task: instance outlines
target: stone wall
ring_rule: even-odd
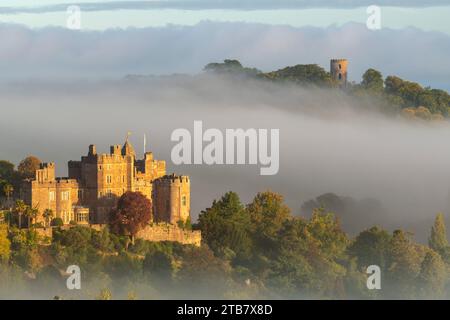
[[[162,241],[173,241],[178,242],[184,244],[192,244],[200,247],[201,241],[201,231],[192,231],[180,228],[174,225],[162,223],[160,224],[156,224],[150,225],[137,233],[136,237],[145,240],[157,242]]]
[[[180,228],[174,225],[163,223],[160,224],[155,224],[149,225],[142,230],[137,233],[136,238],[155,242],[168,241],[178,242],[182,244],[190,244],[198,246],[202,245],[201,244],[201,231],[192,231]],[[52,238],[53,232],[53,227],[47,228],[37,228],[35,229],[39,236]],[[86,226],[98,231],[101,231],[107,225],[95,224],[91,224],[93,225]],[[73,226],[68,225],[61,227],[64,231],[73,227]]]

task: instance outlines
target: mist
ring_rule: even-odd
[[[131,140],[140,159],[143,153],[143,135],[147,134],[147,151],[152,151],[156,159],[166,160],[168,172],[191,175],[192,201],[191,213],[194,221],[200,212],[211,205],[212,201],[230,190],[237,192],[245,203],[249,203],[258,191],[271,190],[283,194],[294,215],[305,215],[300,209],[305,201],[329,192],[359,200],[375,199],[383,209],[377,212],[363,210],[353,217],[358,227],[368,227],[377,224],[389,229],[404,228],[416,234],[416,240],[425,241],[433,219],[437,212],[449,213],[450,151],[447,145],[450,128],[447,122],[437,123],[420,123],[384,115],[371,106],[375,103],[368,101],[360,103],[341,91],[298,87],[251,80],[200,75],[194,76],[153,77],[131,80],[93,82],[39,83],[27,82],[4,85],[0,88],[1,117],[0,122],[0,158],[17,163],[29,154],[37,155],[42,161],[55,161],[58,176],[67,176],[67,160],[77,160],[88,152],[88,144],[95,144],[99,153],[108,153],[110,145],[124,143],[127,131],[132,131]],[[258,165],[173,165],[170,158],[171,149],[177,143],[170,140],[171,132],[178,128],[186,128],[192,132],[194,120],[201,120],[205,129],[247,128],[280,129],[280,166],[278,174],[271,176],[260,176]],[[351,233],[361,230],[346,230]]]

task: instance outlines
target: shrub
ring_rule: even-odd
[[[56,227],[63,226],[64,224],[62,219],[60,218],[54,218],[53,220],[52,218],[51,225],[51,226]]]

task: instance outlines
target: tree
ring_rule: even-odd
[[[293,298],[309,294],[315,294],[320,286],[318,283],[314,268],[311,259],[313,255],[311,251],[314,251],[314,244],[311,243],[311,238],[306,230],[307,226],[307,222],[302,218],[294,218],[285,222],[278,234],[278,240],[276,244],[276,252],[268,268],[270,271],[267,281],[269,287],[274,291],[284,296]]]
[[[305,86],[311,86],[330,87],[333,82],[330,74],[321,67],[315,64],[310,64],[306,65],[301,65],[291,66],[275,71],[263,74],[263,78],[275,81],[286,81],[296,83]]]
[[[395,76],[388,76],[385,81],[385,90],[387,94],[399,96],[403,99],[404,103],[402,107],[415,107],[419,106],[420,101],[419,97],[424,94],[426,90],[419,85],[418,83],[407,81]],[[424,98],[425,102],[429,102],[429,99]],[[431,106],[426,106],[427,108],[434,107],[430,105]]]
[[[51,220],[51,224],[50,225],[54,227],[59,227],[64,225],[64,223],[62,219],[58,217],[55,218]]]
[[[385,91],[390,94],[398,95],[399,92],[401,87],[403,86],[403,82],[404,82],[401,78],[394,76],[387,76],[385,80]]]
[[[387,272],[385,272],[385,278],[383,291],[387,298],[415,298],[415,282],[421,269],[421,264],[425,255],[427,248],[423,246],[413,243],[411,239],[411,234],[405,232],[401,230],[395,230],[390,240],[387,256]]]
[[[439,253],[443,252],[447,249],[449,245],[448,243],[445,222],[444,217],[442,213],[440,213],[436,216],[434,224],[431,230],[431,234],[429,240],[429,247]]]
[[[206,246],[199,247],[189,246],[184,246],[181,253],[182,263],[177,275],[177,280],[183,285],[180,291],[184,289],[188,291],[186,293],[192,298],[194,293],[196,294],[195,298],[207,298],[212,296],[210,295],[222,295],[223,299],[223,294],[229,286],[231,282],[229,275],[230,269],[227,263],[220,259],[214,256],[213,252]]]
[[[322,254],[327,257],[333,259],[339,258],[343,255],[348,243],[347,235],[345,233],[341,228],[339,220],[332,213],[326,212],[322,209],[315,209],[312,216],[307,225],[306,228],[308,232],[317,242],[318,247]]]
[[[18,227],[21,228],[22,226],[22,217],[25,213],[26,214],[28,206],[25,204],[23,200],[17,200],[16,202],[14,211],[18,216]]]
[[[248,214],[236,193],[232,192],[228,192],[218,201],[214,201],[211,207],[203,211],[199,216],[199,226],[202,232],[202,236],[216,255],[221,256],[228,255],[228,258],[235,258],[230,256],[236,255],[239,258],[245,258],[250,255],[251,245],[251,240],[249,232],[250,218]]]
[[[146,226],[152,219],[152,208],[150,200],[141,193],[139,192],[126,192],[118,199],[117,209],[113,211],[110,222],[111,230],[118,234],[131,236],[132,243],[134,243],[134,238],[137,232]]]
[[[8,231],[6,225],[0,225],[0,264],[2,263],[6,263],[9,261],[11,250],[10,248],[11,246],[10,240],[8,238]]]
[[[113,242],[111,241],[110,234],[108,228],[104,228],[99,232],[93,232],[91,241],[93,246],[97,249],[103,252],[111,252],[114,246]]]
[[[370,265],[378,265],[384,272],[386,265],[386,256],[389,248],[390,236],[388,232],[376,226],[363,231],[357,236],[352,244],[348,247],[348,252],[351,256],[356,258],[358,263],[358,267],[364,269]]]
[[[445,265],[441,258],[439,254],[429,249],[421,265],[420,273],[418,277],[419,293],[421,297],[426,299],[437,298],[442,298],[442,296],[446,282],[446,272]]]
[[[166,286],[172,278],[173,269],[171,256],[167,253],[159,250],[152,250],[146,254],[143,263],[143,269],[144,273],[157,283],[160,284],[164,283]]]
[[[260,73],[260,71],[254,68],[249,68],[243,67],[241,63],[237,60],[227,59],[222,63],[210,63],[204,67],[204,71],[211,72],[222,74],[243,75],[246,76],[254,76]]]
[[[249,213],[254,235],[264,242],[270,239],[275,239],[277,233],[285,221],[290,218],[290,209],[284,204],[284,200],[282,195],[269,191],[258,193],[251,203],[247,207],[248,214]]]
[[[14,164],[11,163],[11,162],[3,160],[0,160],[0,180],[2,179],[7,181],[10,182],[14,174]]]
[[[43,216],[45,220],[45,226],[48,227],[50,226],[50,222],[52,219],[54,215],[53,210],[49,209],[45,209],[43,213]]]
[[[370,90],[377,93],[381,93],[382,92],[384,87],[383,84],[383,78],[381,72],[378,71],[374,69],[368,69],[363,75],[363,79],[361,83],[362,87],[368,90]]]
[[[247,205],[246,209],[250,217],[250,232],[252,240],[252,260],[253,268],[258,269],[261,275],[270,269],[270,262],[275,254],[277,245],[279,231],[285,222],[291,217],[289,208],[284,203],[283,197],[279,194],[269,191],[258,193],[251,203]]]
[[[24,180],[25,179],[30,179],[35,177],[35,173],[38,168],[39,170],[39,168],[41,161],[40,159],[34,156],[30,155],[21,161],[18,167],[18,171]]]
[[[8,203],[9,203],[11,195],[13,194],[14,189],[12,185],[8,183],[7,183],[3,185],[3,193],[6,195]]]
[[[29,228],[33,226],[36,222],[39,211],[38,210],[36,207],[32,207],[28,206],[26,210],[26,215],[28,220],[28,224],[27,225]]]

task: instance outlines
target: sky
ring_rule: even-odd
[[[162,26],[169,24],[184,25],[193,25],[205,20],[215,21],[242,22],[253,22],[277,25],[287,25],[296,27],[309,26],[326,27],[332,25],[340,25],[350,22],[366,23],[367,15],[366,9],[373,1],[304,1],[298,0],[278,1],[248,1],[216,1],[212,0],[186,1],[89,1],[85,0],[77,4],[81,10],[82,29],[104,30],[110,28],[116,28]],[[450,34],[450,10],[449,1],[427,1],[425,6],[423,1],[399,1],[377,1],[382,10],[382,26],[389,28],[402,28],[410,26],[429,31],[433,30]],[[40,1],[38,6],[35,1],[27,0],[5,0],[0,7],[0,22],[24,24],[31,27],[60,26],[66,26],[67,16],[67,7],[74,1],[54,0]]]

